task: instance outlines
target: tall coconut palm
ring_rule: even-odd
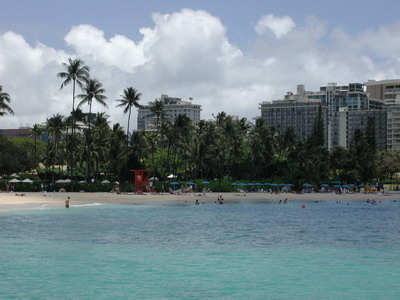
[[[156,118],[156,124],[157,132],[159,129],[161,120],[161,123],[164,115],[163,109],[164,111],[164,101],[161,99],[157,100],[156,98],[153,102],[150,102],[149,108],[151,112],[152,113],[148,116],[155,116]]]
[[[59,147],[64,129],[65,129],[64,125],[65,125],[63,116],[59,114],[57,114],[52,117],[53,118],[47,119],[47,124],[46,129],[48,133],[50,138],[50,142],[53,144],[54,154],[54,161],[52,162],[53,166],[52,167],[53,171],[52,178],[52,182],[54,185],[54,164],[57,163],[60,165],[60,161],[58,153]]]
[[[122,107],[124,108],[123,112],[124,114],[128,113],[127,135],[127,147],[128,149],[129,141],[129,131],[130,125],[131,111],[132,107],[138,108],[142,106],[139,103],[140,97],[141,99],[142,94],[132,87],[129,87],[124,90],[122,96],[121,94],[121,99],[116,100],[121,103],[116,106],[117,107]]]
[[[61,64],[65,67],[65,71],[58,73],[57,77],[65,80],[62,82],[60,89],[63,89],[64,87],[72,82],[73,86],[72,91],[72,113],[71,111],[72,119],[71,125],[72,139],[72,144],[71,142],[72,150],[72,160],[74,156],[74,141],[73,143],[74,138],[76,118],[75,117],[75,94],[76,84],[81,88],[83,88],[83,85],[87,78],[89,78],[89,67],[85,65],[83,60],[77,59],[68,58],[68,63],[64,62]],[[73,172],[74,161],[71,161],[71,169],[70,167],[71,176],[72,178]]]
[[[75,94],[76,84],[78,84],[83,90],[84,84],[89,77],[89,70],[90,70],[88,66],[84,65],[84,61],[79,59],[75,59],[69,58],[67,63],[63,62],[62,64],[65,68],[65,71],[57,74],[57,78],[58,77],[64,80],[60,88],[61,89],[72,82],[73,83],[72,104],[72,114],[75,110]]]
[[[92,79],[90,78],[86,80],[86,84],[85,85],[82,89],[84,94],[80,94],[76,96],[77,98],[81,100],[77,107],[81,107],[82,105],[87,104],[89,105],[89,117],[88,117],[90,120],[93,98],[98,103],[107,108],[108,108],[108,106],[105,102],[107,98],[104,94],[106,92],[102,84],[96,79]],[[89,130],[90,132],[91,125],[90,127],[91,123],[89,120],[88,124]]]
[[[42,135],[43,130],[42,126],[38,124],[34,124],[34,125],[31,130],[31,136],[35,137],[34,138],[34,143],[35,141],[34,148],[34,153],[35,159],[37,156],[37,138],[41,133]]]
[[[7,103],[10,103],[11,101],[10,95],[7,93],[2,91],[2,87],[0,84],[0,117],[5,115],[8,113],[13,115],[15,113]]]
[[[90,78],[86,80],[86,84],[83,88],[83,93],[76,96],[78,99],[82,99],[77,107],[79,107],[85,104],[89,104],[88,127],[86,139],[87,152],[86,150],[87,172],[87,178],[88,180],[91,172],[91,163],[90,156],[92,151],[91,147],[92,142],[91,131],[91,118],[92,104],[93,100],[105,107],[108,107],[105,101],[108,98],[104,95],[105,91],[102,84],[96,79]]]

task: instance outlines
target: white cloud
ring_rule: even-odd
[[[277,17],[271,14],[267,14],[269,15],[262,16],[258,21],[254,29],[260,35],[264,34],[267,30],[269,30],[273,32],[278,39],[279,39],[296,27],[296,25],[290,16]]]
[[[127,117],[120,108],[115,108],[116,102],[125,87],[134,86],[143,94],[141,102],[145,104],[164,93],[187,100],[192,96],[195,103],[202,105],[202,117],[206,119],[221,111],[250,119],[260,115],[259,105],[261,101],[281,98],[288,90],[294,90],[297,84],[305,84],[307,89],[317,89],[328,82],[336,81],[340,84],[357,81],[361,82],[371,79],[400,78],[400,41],[397,34],[400,28],[400,22],[352,35],[338,28],[329,33],[325,22],[313,16],[296,25],[290,17],[272,17],[260,19],[258,30],[261,34],[271,29],[278,38],[271,39],[264,35],[259,35],[245,53],[227,39],[227,29],[218,18],[205,11],[185,9],[179,12],[164,15],[157,13],[152,14],[153,26],[138,29],[142,36],[137,42],[119,34],[107,39],[102,30],[86,24],[73,26],[64,39],[73,50],[69,53],[40,44],[31,45],[19,34],[10,31],[0,35],[0,83],[12,98],[11,106],[17,114],[0,118],[0,128],[16,128],[21,125],[39,123],[56,113],[68,115],[71,110],[71,86],[60,91],[61,80],[55,75],[63,70],[61,63],[71,57],[80,57],[91,69],[91,75],[101,81],[107,91],[109,109],[105,112],[111,116],[111,122],[119,122],[126,127]],[[93,111],[104,111],[102,107],[94,105]],[[131,124],[136,128],[136,115],[134,114]]]

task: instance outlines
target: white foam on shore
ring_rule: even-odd
[[[79,207],[94,206],[99,206],[106,205],[106,203],[91,203],[89,204],[82,204],[70,205],[70,207]]]

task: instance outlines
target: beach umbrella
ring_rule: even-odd
[[[159,178],[155,177],[151,177],[150,176],[149,181],[159,181]]]
[[[101,181],[102,184],[106,184],[111,182],[107,180],[106,180]]]
[[[64,183],[66,182],[62,179],[60,179],[55,182],[57,183]]]
[[[209,184],[212,182],[208,181],[202,181],[201,184]],[[232,183],[231,185],[233,185]]]
[[[240,184],[238,183],[232,183],[231,186],[238,186]]]
[[[286,186],[287,186],[291,187],[295,185],[293,184],[286,184]]]
[[[270,186],[274,186],[274,187],[278,186],[278,184],[272,183],[271,182]]]
[[[171,182],[168,184],[173,185],[174,189],[175,192],[175,187],[176,185],[180,185],[180,183],[175,181]]]
[[[305,183],[301,186],[306,187],[313,187],[314,185],[313,184]]]
[[[21,177],[16,173],[14,173],[10,176],[16,178]]]
[[[365,187],[365,185],[364,184],[360,184],[360,185],[357,186],[359,187]]]
[[[171,174],[166,177],[169,179],[176,178],[177,176],[173,174]]]
[[[334,187],[338,188],[342,186],[338,185],[333,185],[333,187]]]
[[[280,184],[278,185],[280,186],[286,186],[286,184],[284,183]]]
[[[321,184],[321,187],[329,187],[329,184]]]
[[[190,182],[186,182],[186,185],[195,185],[195,183],[193,182],[188,181]]]
[[[64,183],[71,183],[71,179],[66,179],[65,178]]]
[[[9,183],[17,183],[21,182],[21,181],[15,178],[11,180],[10,179]]]
[[[27,178],[27,179],[22,180],[23,183],[28,183],[32,184],[33,182],[33,181]]]
[[[86,181],[82,180],[77,183],[86,183],[84,182]]]

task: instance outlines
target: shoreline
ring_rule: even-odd
[[[126,194],[104,193],[57,192],[45,193],[39,192],[28,192],[23,194],[26,196],[15,196],[21,193],[0,193],[0,211],[6,211],[26,209],[55,208],[59,208],[64,207],[65,200],[70,196],[71,202],[71,206],[77,205],[100,204],[140,204],[163,203],[194,203],[198,199],[200,203],[214,203],[217,199],[218,195],[223,195],[224,203],[257,202],[278,202],[287,198],[290,201],[314,202],[319,201],[367,201],[367,199],[379,201],[387,201],[400,200],[400,193],[396,193],[390,192],[383,195],[379,193],[370,193],[366,194],[360,193],[345,194],[323,193],[308,193],[302,194],[288,193],[272,194],[263,192],[241,193],[208,193],[204,196],[198,193],[176,195],[166,194]]]

